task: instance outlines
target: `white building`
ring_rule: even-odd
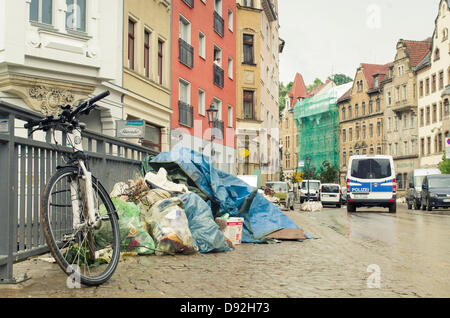
[[[99,107],[87,117],[81,119],[88,125],[88,129],[110,135],[115,135],[115,120],[122,119],[122,95],[123,1],[112,0],[0,0],[0,100],[46,114],[59,114],[58,105],[74,104],[82,100],[106,90],[110,91],[111,95],[99,102]]]
[[[450,0],[440,0],[439,12],[435,22],[435,27],[432,39],[431,51],[425,58],[415,69],[417,76],[418,102],[419,147],[420,161],[420,167],[436,167],[442,160],[444,148],[445,137],[449,136],[450,125],[446,124],[450,115],[450,111],[448,105],[448,95],[446,98],[444,93],[446,85],[450,85],[450,48],[448,35],[450,24]]]

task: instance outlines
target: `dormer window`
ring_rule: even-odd
[[[379,84],[379,79],[378,75],[375,75],[374,78],[374,87],[377,88],[378,88]]]

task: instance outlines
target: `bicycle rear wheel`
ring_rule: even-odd
[[[93,286],[103,284],[112,276],[118,264],[120,256],[120,234],[118,222],[114,207],[106,191],[96,178],[92,176],[92,183],[96,216],[100,221],[96,228],[87,225],[74,226],[74,222],[78,223],[72,212],[75,197],[71,197],[71,183],[83,190],[84,182],[76,167],[66,167],[57,171],[51,178],[44,189],[41,202],[41,216],[44,233],[49,248],[56,261],[66,274],[70,276],[74,283],[80,282],[85,285]],[[79,211],[78,219],[80,224],[86,224],[87,214],[85,191],[78,191],[76,199],[78,199]]]

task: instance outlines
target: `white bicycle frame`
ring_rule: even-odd
[[[81,169],[83,173],[82,177],[85,182],[86,207],[88,216],[87,225],[92,226],[96,221],[95,212],[94,195],[92,185],[92,176],[91,172],[87,170],[86,166],[83,160],[78,160]],[[72,204],[73,222],[73,229],[77,230],[86,225],[80,223],[80,200],[78,199],[78,195],[81,190],[77,181],[78,180],[72,180],[70,186]],[[72,140],[75,151],[83,151],[82,142],[81,131],[76,128],[73,132],[73,136]]]

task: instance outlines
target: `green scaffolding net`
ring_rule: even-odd
[[[318,171],[323,162],[327,161],[332,165],[337,168],[339,167],[340,139],[339,117],[338,108],[336,102],[339,96],[340,90],[333,89],[327,92],[318,94],[302,101],[297,102],[294,109],[294,117],[297,127],[298,136],[297,141],[298,160],[306,161],[307,156],[311,157],[310,169],[314,168]]]

